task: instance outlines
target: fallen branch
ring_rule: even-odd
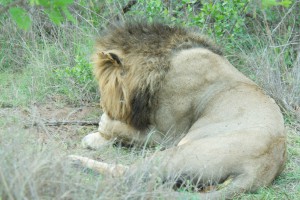
[[[38,126],[42,124],[42,125],[47,126],[54,126],[71,125],[88,126],[98,126],[99,122],[93,121],[53,121],[51,122],[36,122],[24,125],[26,126],[24,127]]]

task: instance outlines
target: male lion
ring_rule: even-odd
[[[97,149],[109,141],[116,139],[126,143],[155,145],[160,143],[171,135],[174,145],[166,150],[155,153],[151,158],[146,158],[150,165],[149,170],[160,172],[155,174],[164,180],[181,171],[181,180],[190,180],[196,184],[221,184],[230,179],[229,183],[222,189],[206,193],[199,193],[199,197],[206,199],[232,198],[237,194],[248,191],[254,191],[261,187],[269,185],[282,170],[286,159],[286,137],[282,115],[279,108],[274,101],[261,90],[257,85],[242,74],[223,57],[219,49],[204,38],[198,34],[179,27],[171,27],[157,23],[152,24],[138,23],[123,23],[125,24],[112,26],[98,41],[94,58],[95,64],[95,75],[99,82],[101,97],[101,103],[104,111],[99,124],[99,132],[90,134],[82,140],[85,147]],[[109,164],[78,156],[70,156],[75,160],[102,173],[108,173],[119,176],[140,166],[140,162],[129,166]]]

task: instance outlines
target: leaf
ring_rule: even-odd
[[[38,5],[38,0],[29,0],[29,3],[31,6]]]
[[[9,12],[12,18],[16,23],[18,27],[24,30],[28,30],[30,28],[31,24],[32,23],[30,18],[27,12],[27,11],[22,8],[18,7],[13,7],[9,9]]]
[[[68,20],[74,23],[76,22],[74,17],[73,16],[69,11],[67,8],[68,7],[63,7],[61,8],[64,14]]]
[[[61,7],[69,5],[73,3],[75,1],[73,0],[53,0],[53,4],[56,6]]]
[[[292,2],[293,1],[287,0],[278,1],[274,0],[262,0],[262,9],[266,9],[271,7],[280,5],[285,7],[289,7]]]
[[[261,1],[262,9],[266,9],[270,7],[278,5],[278,2],[275,0],[263,0]]]
[[[51,21],[57,25],[59,25],[63,20],[64,19],[60,11],[61,10],[55,9],[47,9],[49,10],[45,10],[45,11],[50,19]]]
[[[51,3],[51,1],[45,0],[37,0],[38,2],[37,6],[38,5],[42,5],[44,7],[50,7]]]
[[[285,7],[289,7],[292,2],[293,1],[287,0],[283,0],[285,1],[280,2],[280,6],[281,5]]]

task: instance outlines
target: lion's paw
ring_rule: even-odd
[[[102,133],[108,132],[112,131],[109,129],[112,129],[113,120],[111,120],[109,116],[105,113],[103,113],[100,120],[98,128],[98,131]]]
[[[109,144],[109,141],[102,137],[99,132],[94,132],[96,133],[91,133],[85,136],[82,140],[82,145],[84,148],[93,149],[98,149],[104,146]]]

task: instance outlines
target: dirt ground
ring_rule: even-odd
[[[78,107],[70,106],[64,106],[51,103],[52,104],[40,105],[32,105],[29,107],[14,107],[0,108],[0,118],[5,119],[0,121],[0,125],[4,130],[6,132],[10,132],[9,129],[16,130],[24,129],[36,138],[39,144],[46,145],[50,142],[57,143],[59,148],[58,151],[65,155],[73,154],[90,157],[91,158],[108,162],[118,162],[126,164],[132,163],[142,153],[139,151],[134,149],[122,148],[123,147],[118,148],[112,145],[104,147],[103,149],[95,150],[86,149],[82,148],[81,143],[82,138],[89,133],[97,131],[98,126],[98,122],[102,113],[101,108],[97,105],[86,105]]]

